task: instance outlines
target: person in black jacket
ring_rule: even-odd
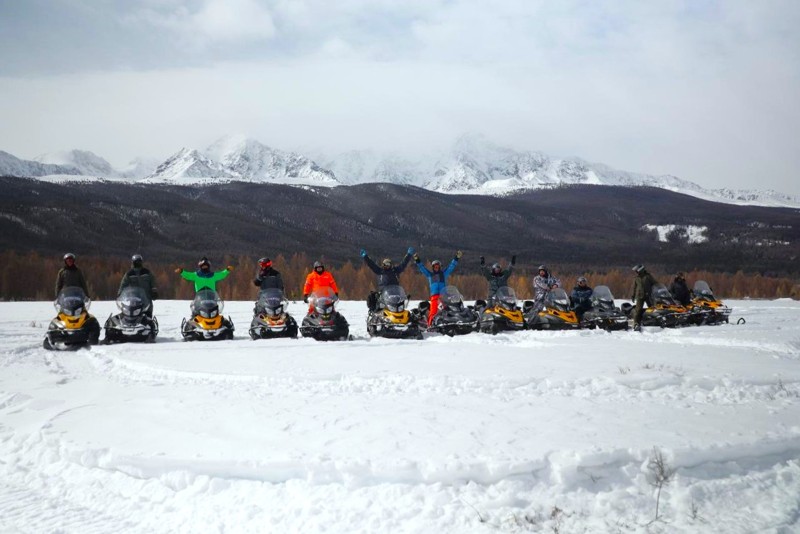
[[[118,297],[126,287],[138,287],[142,288],[146,295],[153,301],[158,298],[158,293],[154,276],[149,269],[143,267],[143,257],[139,254],[134,254],[131,259],[131,268],[122,278],[118,292]],[[148,316],[152,317],[153,310],[152,305],[147,312]]]
[[[58,271],[55,289],[56,298],[64,287],[80,287],[88,298],[89,294],[88,288],[83,274],[76,264],[76,256],[72,253],[66,253],[63,257],[64,263],[64,267]]]
[[[360,254],[366,264],[377,276],[377,282],[378,292],[372,291],[367,299],[368,308],[372,310],[377,309],[379,295],[387,286],[400,285],[399,276],[405,269],[410,261],[414,252],[413,247],[409,247],[405,256],[399,265],[395,265],[391,259],[387,258],[383,259],[379,267],[368,255],[365,249],[361,249]]]
[[[681,305],[685,306],[689,304],[692,297],[690,289],[689,289],[683,272],[678,272],[672,283],[670,285],[669,290],[672,295]]]
[[[271,258],[264,257],[258,260],[259,267],[259,271],[253,281],[254,285],[262,289],[277,288],[284,292],[284,283],[280,272],[273,268]]]
[[[584,313],[592,308],[592,301],[593,289],[589,286],[586,278],[582,276],[577,279],[577,284],[573,289],[570,298],[572,307],[579,319],[582,319]]]
[[[508,285],[508,281],[513,271],[516,260],[516,255],[512,255],[510,265],[504,270],[499,263],[495,263],[490,267],[486,266],[485,257],[480,255],[480,268],[481,274],[488,280],[488,292],[487,303],[491,307],[495,295],[498,289]]]

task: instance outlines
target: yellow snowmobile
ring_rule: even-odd
[[[409,297],[401,286],[393,285],[384,288],[379,297],[376,310],[370,310],[367,317],[367,331],[370,336],[378,336],[390,338],[408,338],[423,339],[418,320],[413,320],[412,315],[408,309]]]
[[[530,329],[541,330],[555,330],[578,329],[580,325],[577,315],[570,307],[570,300],[563,288],[554,288],[549,291],[545,297],[544,306],[541,311],[536,311],[534,307],[529,308],[526,317],[526,321]]]
[[[50,323],[42,347],[49,350],[75,350],[82,347],[99,342],[100,326],[96,318],[88,313],[91,302],[84,292],[82,288],[70,286],[63,289],[53,304],[58,314]]]
[[[650,305],[644,310],[642,318],[642,326],[648,326],[673,327],[686,326],[690,323],[691,315],[688,309],[677,302],[667,288],[662,284],[655,284],[651,290]],[[634,306],[628,303],[622,304],[622,311],[629,317],[633,317]]]
[[[475,307],[477,312],[479,309],[479,327],[481,332],[487,333],[496,334],[502,331],[514,331],[523,330],[527,328],[522,311],[519,307],[515,291],[507,286],[499,288],[491,300],[488,304],[483,301],[476,301]]]
[[[215,290],[203,289],[198,291],[191,305],[192,317],[188,319],[183,319],[181,326],[181,334],[184,341],[233,339],[234,327],[231,317],[225,318],[221,315],[225,304]]]
[[[717,300],[707,282],[698,279],[693,286],[693,299],[687,307],[692,315],[692,323],[700,325],[714,325],[724,323],[728,323],[732,309],[724,305],[721,301]]]

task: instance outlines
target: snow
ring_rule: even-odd
[[[643,230],[657,232],[659,241],[668,243],[670,234],[677,232],[680,237],[686,240],[687,244],[700,244],[708,241],[706,234],[708,230],[708,226],[686,225],[676,225],[672,224],[666,225],[659,225],[647,224],[642,226]]]
[[[235,341],[180,343],[179,322],[188,311],[188,302],[158,301],[156,310],[162,329],[156,345],[97,346],[74,353],[52,353],[39,348],[53,310],[50,302],[0,304],[0,531],[25,532],[498,532],[797,532],[800,488],[800,303],[791,300],[727,302],[747,324],[635,332],[528,332],[448,338],[431,334],[421,341],[366,339],[363,302],[341,303],[357,340],[335,344],[306,340],[244,340],[252,308],[251,302],[227,302],[226,310],[238,327]],[[648,462],[656,446],[676,473],[661,493],[660,520],[648,526],[655,512],[655,489],[648,484]],[[110,302],[94,302],[91,310],[102,322],[116,307]],[[297,317],[305,306],[294,302],[289,308]]]

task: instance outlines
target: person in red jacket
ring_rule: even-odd
[[[303,300],[307,303],[311,293],[321,288],[330,287],[338,298],[338,288],[334,279],[331,273],[325,270],[324,264],[320,261],[315,261],[312,272],[307,275],[303,290]],[[309,313],[313,312],[313,306],[309,306]]]

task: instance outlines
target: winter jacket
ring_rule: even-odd
[[[216,291],[216,283],[226,278],[231,272],[227,269],[215,272],[198,270],[194,272],[183,270],[181,271],[180,276],[184,279],[194,283],[196,293],[202,289],[210,289]]]
[[[335,281],[330,272],[326,271],[319,273],[312,271],[307,277],[303,289],[303,295],[309,295],[319,289],[329,287],[337,294],[339,291]]]
[[[88,288],[84,277],[81,271],[77,266],[74,265],[70,267],[65,266],[58,272],[55,290],[56,298],[63,288],[68,287],[81,287],[87,297],[89,296]]]
[[[155,286],[155,281],[154,277],[149,269],[143,267],[139,268],[131,268],[123,277],[118,291],[118,295],[121,294],[122,290],[129,286],[140,287],[144,290],[151,300],[155,300],[158,296],[157,288]]]
[[[535,305],[540,308],[543,307],[545,299],[551,288],[557,285],[560,286],[560,280],[552,276],[549,272],[545,271],[546,275],[544,276],[538,275],[533,278],[534,299]]]
[[[481,265],[481,273],[487,280],[489,283],[488,299],[492,299],[499,288],[503,287],[508,285],[508,281],[513,271],[514,267],[513,265],[509,265],[505,270],[501,270],[500,274],[494,274],[490,266],[485,265]]]
[[[386,269],[379,266],[368,256],[364,256],[364,260],[367,266],[377,275],[378,275],[377,280],[378,291],[381,292],[385,287],[395,285],[400,285],[399,279],[399,275],[404,271],[412,257],[411,254],[407,254],[399,265]]]
[[[632,295],[631,300],[638,302],[646,302],[650,303],[650,297],[652,288],[657,282],[651,274],[645,270],[638,273],[633,282]]]
[[[591,298],[593,294],[593,289],[587,285],[584,288],[577,284],[573,289],[570,296],[573,309],[578,312],[582,313],[590,309],[592,306]]]
[[[455,257],[445,269],[437,271],[431,271],[420,262],[416,262],[417,267],[421,274],[427,277],[429,282],[431,296],[440,295],[446,286],[446,279],[453,271],[458,263],[458,261]]]
[[[271,267],[265,269],[261,269],[254,279],[253,284],[263,289],[276,288],[284,291],[284,283],[280,272]]]
[[[685,280],[681,279],[675,278],[670,285],[669,290],[673,297],[684,306],[688,304],[691,300],[691,293]]]

